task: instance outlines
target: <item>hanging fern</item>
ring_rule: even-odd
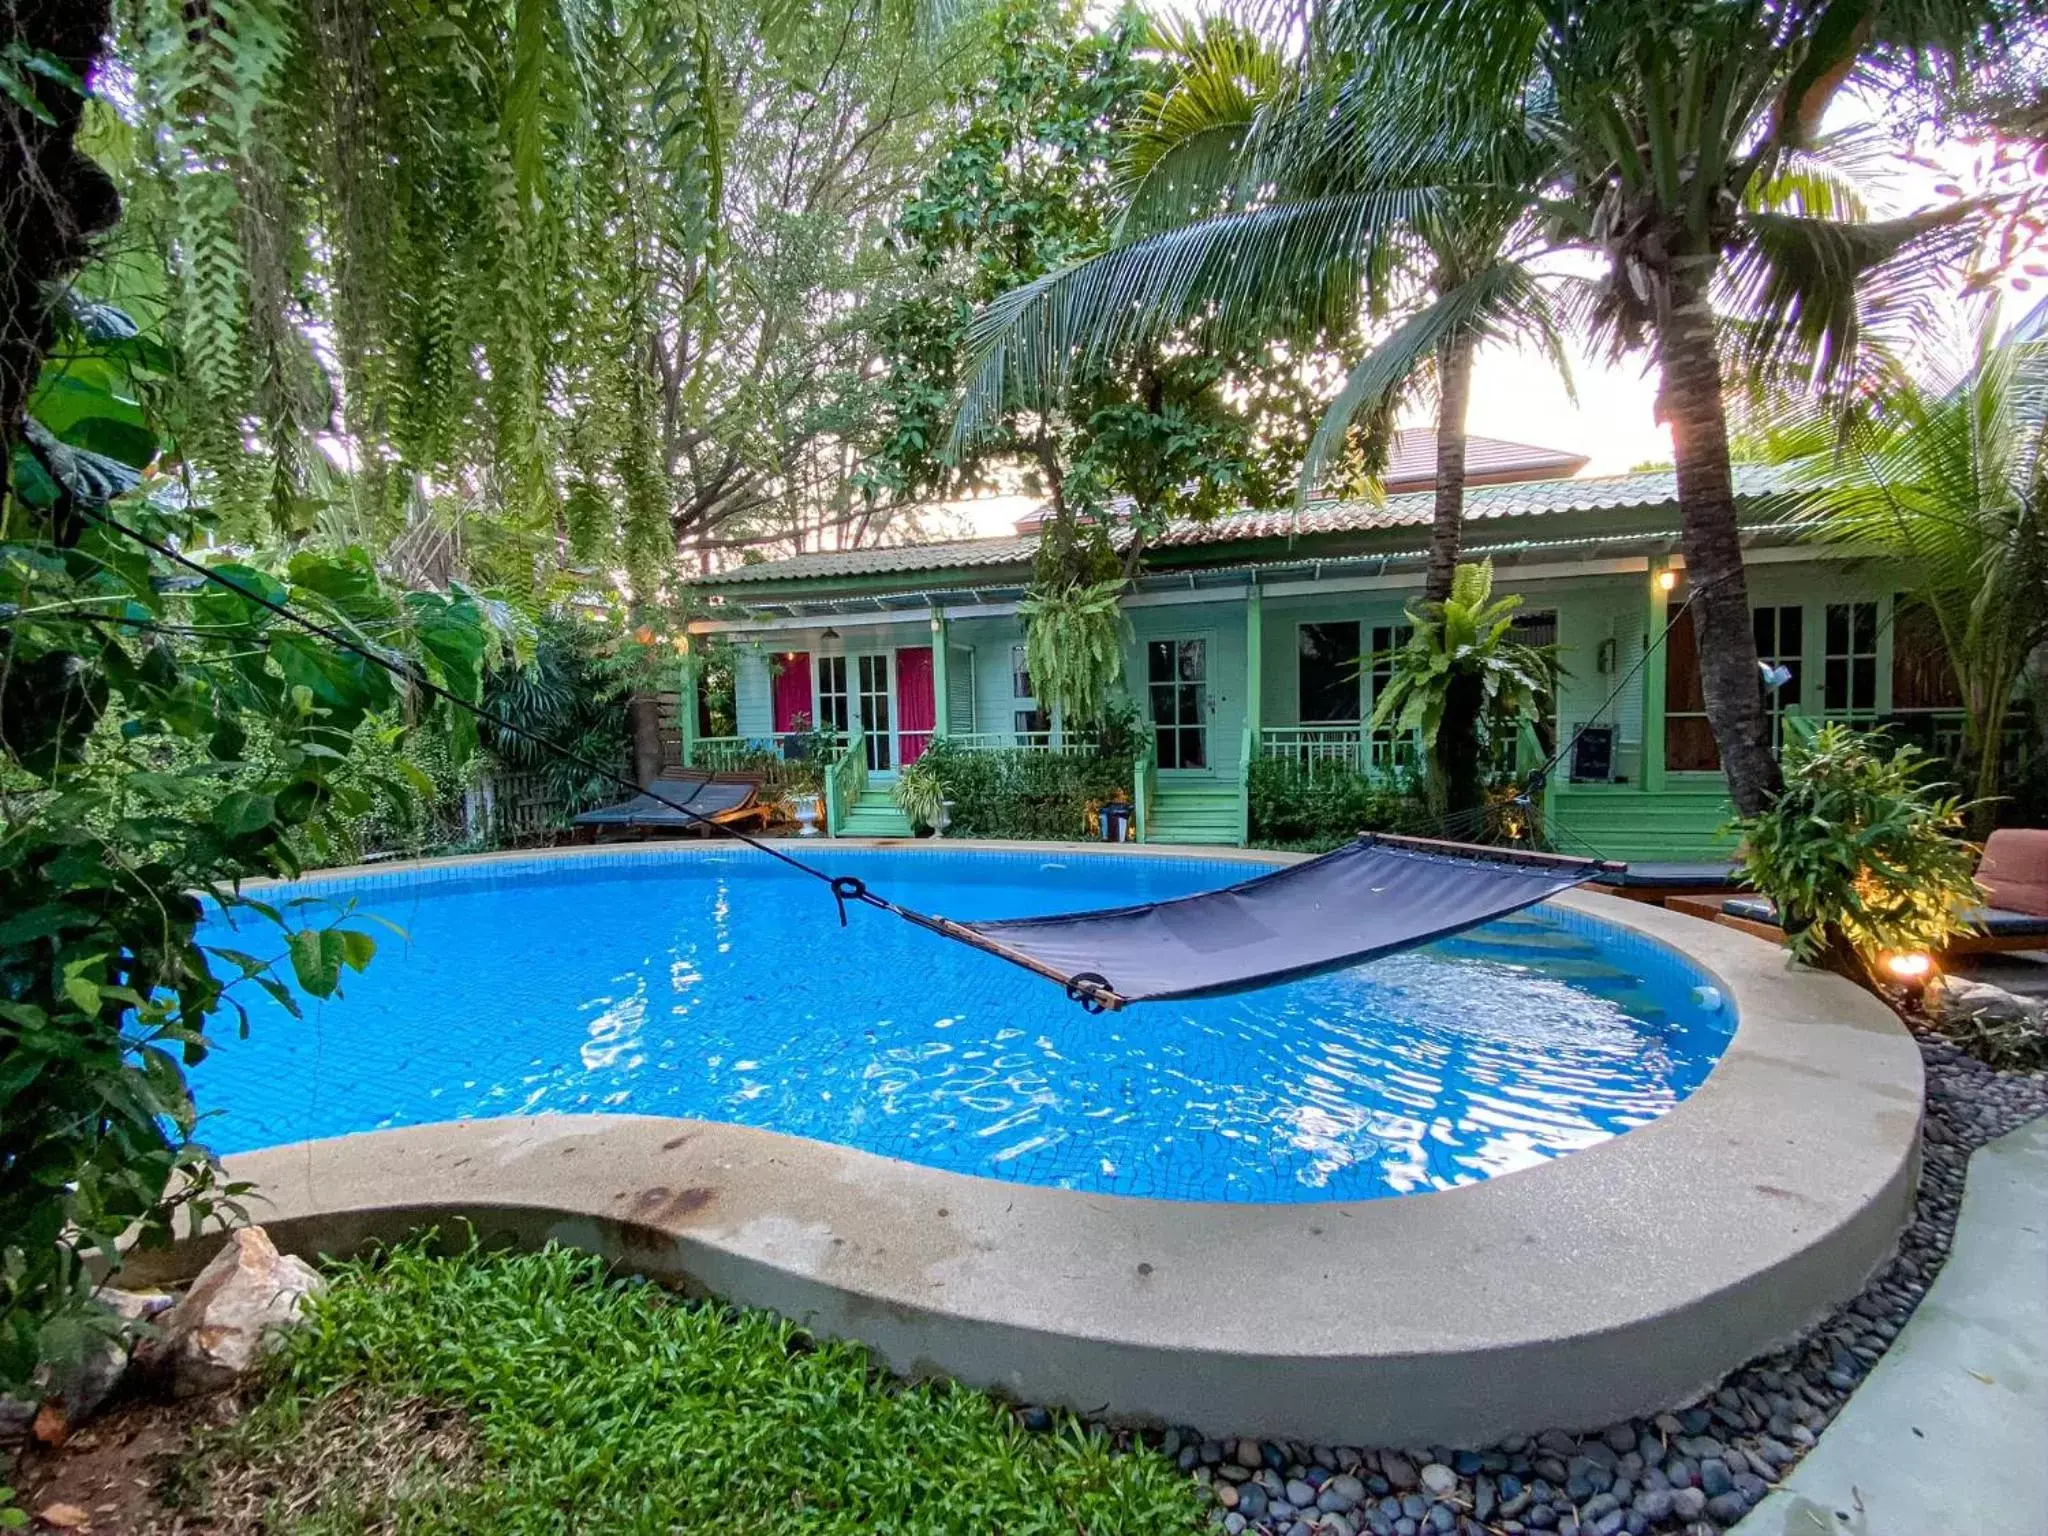
[[[1026,661],[1039,701],[1057,705],[1070,729],[1100,721],[1123,673],[1123,646],[1128,627],[1119,603],[1125,583],[1119,578],[1089,585],[1037,586],[1023,598],[1019,610],[1026,620]]]

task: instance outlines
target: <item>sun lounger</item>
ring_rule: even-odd
[[[1631,861],[1623,870],[1590,883],[1588,889],[1654,904],[1669,903],[1673,897],[1686,898],[1724,897],[1747,888],[1731,862],[1683,862]]]
[[[761,781],[759,775],[735,773],[665,775],[629,801],[581,813],[573,820],[576,827],[593,829],[600,833],[696,833],[709,836],[714,827],[760,827],[768,824],[775,807],[760,798]]]

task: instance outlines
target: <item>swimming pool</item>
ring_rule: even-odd
[[[248,997],[250,1037],[224,1039],[194,1074],[206,1141],[222,1154],[347,1133],[471,1117],[602,1111],[722,1120],[828,1141],[957,1172],[1085,1191],[1195,1200],[1278,1202],[1370,1199],[1470,1184],[1596,1143],[1661,1115],[1706,1078],[1735,1028],[1732,1008],[1695,993],[1709,978],[1656,941],[1558,906],[1543,906],[1423,950],[1260,992],[1088,1016],[1055,987],[992,957],[858,907],[843,930],[826,891],[747,849],[678,847],[421,867],[309,880],[290,890],[393,923],[372,966],[328,1002],[306,999],[301,1021],[261,994]],[[1242,861],[956,849],[831,849],[823,862],[910,906],[964,920],[1073,910],[1182,896],[1246,878]],[[247,948],[218,922],[203,939]]]

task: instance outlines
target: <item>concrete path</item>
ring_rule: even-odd
[[[2039,1536],[2048,1531],[2048,1121],[2037,1121],[1982,1148],[1972,1158],[1951,1257],[1905,1328],[1818,1443],[1780,1487],[1735,1528],[1736,1536]]]

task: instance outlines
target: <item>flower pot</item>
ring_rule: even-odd
[[[818,835],[818,822],[820,811],[820,797],[814,794],[791,796],[788,803],[792,813],[799,824],[799,836],[814,837]]]

